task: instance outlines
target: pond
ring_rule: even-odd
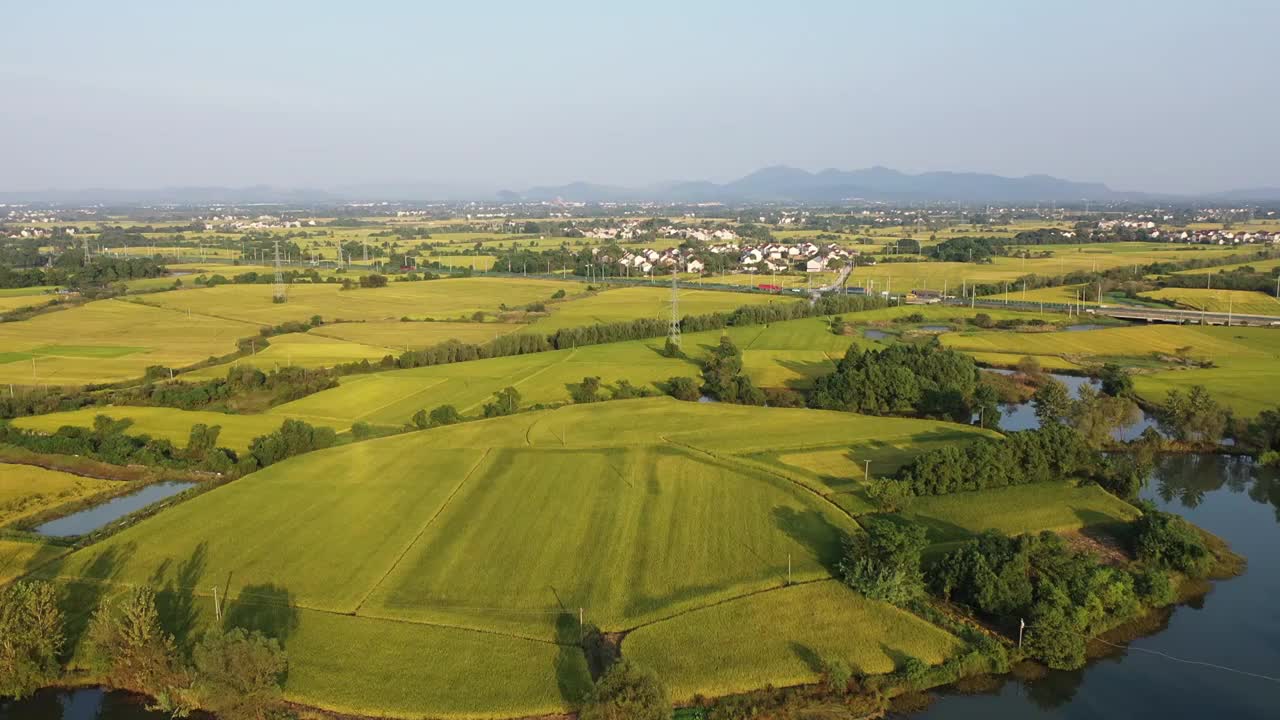
[[[993,693],[976,695],[945,694],[928,709],[910,717],[920,720],[998,720],[1045,717],[1070,720],[1101,717],[1202,718],[1275,718],[1280,697],[1280,614],[1275,601],[1280,592],[1280,472],[1258,466],[1249,459],[1214,455],[1164,457],[1141,496],[1220,536],[1249,561],[1244,576],[1217,583],[1203,599],[1174,609],[1160,632],[1132,641],[1128,649],[1073,672],[1052,671],[1042,679],[1025,682],[1010,679]]]
[[[1008,431],[1034,429],[1039,427],[1039,420],[1035,415],[1033,403],[1029,401],[1021,404],[1001,404],[1000,429]],[[1078,398],[1080,388],[1087,384],[1097,386],[1097,381],[1091,378],[1051,373],[1046,374],[1065,385],[1073,398]],[[1135,438],[1149,427],[1156,427],[1156,420],[1143,411],[1141,420],[1134,425],[1116,432],[1115,437],[1122,440]],[[1011,374],[1015,371],[1000,369],[990,369],[990,371],[1002,374]]]
[[[144,698],[130,694],[113,691],[109,692],[99,688],[59,689],[50,688],[36,692],[30,697],[20,702],[0,700],[0,720],[163,720],[171,716],[166,713],[146,710]]]
[[[189,482],[163,482],[150,485],[134,493],[112,499],[99,505],[47,522],[33,529],[35,533],[52,537],[63,537],[83,535],[94,531],[109,524],[130,513],[177,494],[195,485]]]
[[[862,335],[868,339],[876,341],[887,340],[893,338],[893,334],[887,332],[882,330],[868,328],[863,330]]]
[[[954,329],[951,325],[923,325],[918,329],[928,332],[948,332]]]
[[[1066,331],[1085,331],[1101,329],[1105,329],[1111,326],[1093,323],[1084,323],[1080,324],[1076,324],[1067,326],[1063,329]]]

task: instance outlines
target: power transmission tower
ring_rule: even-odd
[[[278,303],[282,303],[286,302],[286,289],[282,273],[278,239],[273,241],[274,255],[274,279],[273,302]]]
[[[677,350],[681,349],[681,337],[680,318],[678,306],[678,286],[677,281],[678,275],[677,268],[673,267],[670,306],[670,312],[669,329],[667,342]]]

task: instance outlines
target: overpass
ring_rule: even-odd
[[[1152,323],[1194,324],[1240,326],[1280,326],[1280,315],[1259,315],[1235,313],[1209,312],[1169,308],[1159,308],[1139,306],[1109,305],[1082,306],[1066,303],[1049,303],[991,300],[965,301],[953,298],[945,301],[951,305],[1033,311],[1074,312],[1083,317],[1089,315]]]

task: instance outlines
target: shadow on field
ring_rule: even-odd
[[[241,628],[248,631],[259,631],[264,635],[278,640],[282,647],[286,646],[287,639],[298,627],[299,617],[291,592],[282,586],[272,584],[246,585],[236,598],[227,604],[223,620],[224,629]]]
[[[841,542],[843,533],[822,514],[812,509],[799,511],[787,506],[776,506],[772,512],[777,527],[785,533],[793,540],[807,548],[824,568],[833,574],[837,573],[841,554]]]
[[[592,679],[582,644],[583,631],[576,613],[562,612],[555,617],[555,631],[558,650],[553,669],[556,675],[557,685],[562,699],[569,704],[576,705],[585,699],[592,686]]]
[[[835,370],[835,364],[830,361],[809,361],[780,359],[776,361],[778,365],[794,373],[800,377],[790,378],[785,383],[786,387],[793,390],[799,390],[809,388],[817,378],[830,373]]]
[[[158,566],[152,574],[149,584],[160,589],[156,593],[155,604],[162,626],[172,633],[177,644],[184,652],[189,652],[195,641],[195,631],[199,617],[195,592],[207,566],[207,542],[200,542],[188,558],[178,563],[173,575],[169,576],[172,559],[167,559]]]
[[[818,653],[810,647],[801,643],[793,642],[789,642],[789,648],[801,661],[805,663],[809,670],[814,673],[820,674],[824,672],[824,665]]]
[[[79,578],[68,583],[60,599],[60,608],[65,618],[66,643],[64,647],[68,653],[73,652],[83,637],[93,613],[112,588],[111,584],[135,550],[135,545],[131,543],[121,546],[111,546],[101,551],[85,566],[74,574]],[[64,561],[59,561],[52,574],[59,575]]]

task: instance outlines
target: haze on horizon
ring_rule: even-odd
[[[804,2],[784,6],[731,2],[613,4],[550,0],[540,3],[294,2],[213,4],[73,1],[11,5],[0,61],[0,191],[213,185],[329,188],[364,184],[425,182],[491,188],[584,181],[636,186],[670,180],[729,180],[770,164],[846,169],[883,165],[907,171],[946,170],[1047,175],[1106,183],[1114,189],[1188,193],[1280,185],[1279,98],[1273,91],[1280,3],[1248,0],[1035,3],[1013,1],[884,3]]]

